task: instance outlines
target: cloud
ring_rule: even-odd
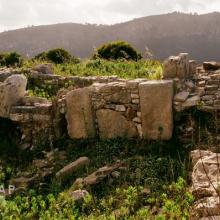
[[[110,24],[124,21],[143,16],[165,13],[175,11],[192,12],[205,13],[213,11],[220,11],[220,4],[219,0],[145,0],[69,0],[0,0],[0,31],[3,30],[17,28],[32,25],[59,23],[68,22],[87,23],[101,23]]]

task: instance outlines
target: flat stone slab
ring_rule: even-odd
[[[216,70],[220,69],[220,63],[212,61],[208,62],[204,62],[203,65],[204,70]]]
[[[189,94],[189,92],[184,91],[182,92],[181,92],[175,95],[174,100],[175,101],[179,102],[183,102],[188,98]]]
[[[183,108],[187,108],[195,106],[197,106],[200,100],[200,97],[198,96],[194,96],[190,98],[185,101],[182,105]]]
[[[133,122],[129,121],[119,112],[114,111],[106,109],[101,109],[96,112],[99,130],[99,134],[102,139],[111,139],[119,137],[126,138],[133,138],[138,136],[138,133],[136,128]]]
[[[173,113],[172,109],[173,93],[173,80],[161,80],[159,81],[149,81],[139,84],[140,103],[141,109],[142,120],[143,138],[152,140],[156,140],[160,139],[164,140],[168,140],[172,137],[173,127]]]
[[[92,88],[90,87],[86,87],[88,88],[83,88],[74,90],[68,93],[66,97],[67,107],[67,115],[66,113],[68,133],[71,138],[76,139],[91,138],[95,137],[95,130],[94,119],[92,109],[91,96],[91,92]]]
[[[59,179],[62,179],[68,176],[70,176],[76,171],[82,167],[88,165],[90,161],[88,157],[81,157],[79,158],[75,161],[67,165],[61,169],[61,170],[56,173],[56,177]]]

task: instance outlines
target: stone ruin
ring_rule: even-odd
[[[25,77],[21,72],[11,69],[0,70],[0,94],[1,98],[0,111],[0,117],[7,118],[17,123],[21,130],[22,136],[20,145],[22,149],[27,149],[36,146],[38,141],[47,140],[52,144],[54,140],[58,139],[66,130],[70,138],[74,139],[99,138],[105,139],[121,137],[122,138],[136,138],[152,140],[168,140],[172,138],[174,125],[173,115],[177,112],[181,112],[192,107],[197,107],[203,110],[215,110],[218,106],[218,75],[217,70],[210,75],[206,70],[196,66],[196,62],[189,59],[187,54],[183,53],[169,58],[164,62],[164,80],[151,81],[146,79],[123,80],[114,76],[108,77],[66,77],[53,75],[50,64],[45,66],[40,65],[25,73]],[[55,91],[55,97],[52,101],[39,97],[27,96],[26,88],[27,84],[37,86],[47,85]]]
[[[194,60],[189,60],[188,54],[182,53],[177,56],[170,56],[164,63],[163,80],[152,81],[145,79],[123,80],[114,76],[108,77],[65,77],[53,75],[49,66],[38,67],[25,73],[26,77],[20,72],[12,69],[0,69],[0,117],[9,119],[17,123],[21,131],[20,145],[23,150],[36,147],[39,141],[46,140],[51,144],[66,132],[70,138],[77,139],[100,138],[105,139],[120,138],[134,138],[152,140],[168,140],[172,138],[176,123],[174,119],[174,114],[187,111],[193,107],[203,112],[215,112],[220,110],[220,64],[216,62],[206,62],[198,66]],[[197,151],[192,152],[193,169],[192,178],[193,185],[192,190],[197,200],[195,208],[197,217],[220,216],[220,202],[217,188],[219,172],[216,162],[219,156],[209,151]],[[44,98],[28,96],[26,90],[27,84],[38,85],[48,85],[58,92],[52,102]],[[183,128],[184,133],[193,132],[191,126]],[[113,172],[116,168],[103,167]],[[72,169],[71,166],[64,169],[68,171]],[[95,179],[91,175],[91,185]]]
[[[22,133],[21,143],[22,149],[27,149],[36,145],[39,140],[49,140],[51,143],[58,138],[59,138],[65,128],[60,126],[62,120],[66,120],[68,135],[73,139],[77,139],[94,138],[99,137],[104,139],[121,137],[122,138],[140,138],[152,140],[168,140],[172,137],[173,123],[172,101],[173,97],[173,80],[149,81],[145,79],[124,80],[113,77],[82,78],[78,77],[63,77],[32,72],[25,78],[23,74],[13,73],[8,73],[9,77],[6,77],[6,71],[3,71],[2,75],[1,92],[3,101],[1,105],[0,116],[8,118],[18,124]],[[61,89],[56,98],[52,102],[43,98],[27,96],[25,90],[27,83],[34,83],[39,84],[50,83],[50,85],[62,88],[64,84],[71,81],[71,86],[67,89]],[[17,85],[12,85],[6,90],[7,81],[11,79],[17,81],[22,81],[22,94],[13,91]],[[18,97],[13,95],[17,93]]]

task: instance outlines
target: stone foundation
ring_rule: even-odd
[[[18,71],[8,69],[0,70],[0,85],[2,101],[0,105],[0,109],[1,117],[5,117],[10,119],[19,123],[23,134],[21,142],[24,149],[35,146],[38,140],[45,139],[52,143],[55,140],[62,136],[64,130],[67,130],[70,137],[74,139],[95,138],[135,138],[153,140],[168,140],[172,138],[174,124],[172,115],[176,112],[183,112],[193,107],[201,111],[216,111],[220,109],[220,72],[218,64],[211,62],[207,62],[202,66],[196,67],[196,62],[188,58],[188,54],[182,54],[168,58],[164,63],[164,80],[150,81],[146,79],[124,80],[114,77],[64,77],[51,74],[52,69],[47,70],[48,66],[26,71],[27,80]],[[53,102],[37,97],[30,97],[26,96],[25,91],[26,83],[33,86],[48,85],[56,91]],[[16,78],[23,79],[23,84],[16,85],[7,87],[11,77]],[[61,127],[62,122],[66,127],[66,129]]]

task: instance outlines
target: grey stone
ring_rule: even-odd
[[[46,64],[39,64],[37,65],[32,69],[43,74],[53,75],[54,74],[53,69],[53,65],[50,63]]]
[[[96,115],[97,117],[100,137],[104,139],[107,138],[118,138],[116,137],[131,138],[136,137],[138,136],[136,128],[133,122],[127,120],[121,113],[107,109],[97,110]]]
[[[204,62],[203,65],[204,70],[216,70],[220,69],[220,63],[214,62],[215,61],[211,61],[209,62]]]
[[[121,112],[125,112],[126,110],[125,106],[123,105],[116,105],[115,108],[115,110]]]
[[[88,88],[77,89],[67,93],[66,99],[67,105],[67,112],[66,116],[68,125],[68,133],[71,138],[75,139],[90,138],[95,137],[96,131],[95,133],[94,119],[92,110],[91,95],[92,88],[88,86]]]
[[[179,102],[183,102],[188,98],[189,94],[189,92],[182,91],[184,92],[181,92],[175,95],[174,97],[174,101]]]
[[[0,101],[1,99],[0,106],[0,117],[9,117],[9,114],[12,106],[19,104],[26,93],[27,80],[25,76],[23,75],[17,74],[19,75],[13,75],[9,77],[2,83],[0,83]]]
[[[172,109],[173,91],[173,81],[167,80],[163,80],[159,81],[150,81],[139,84],[140,102],[141,107],[142,121],[143,137],[149,139],[158,140],[156,139],[168,140],[172,137],[173,127],[173,113]]]
[[[185,101],[182,105],[183,108],[187,108],[191,107],[196,106],[199,104],[200,98],[199,96],[194,96],[190,98]]]
[[[61,180],[62,180],[67,177],[70,176],[76,171],[82,167],[88,165],[90,161],[88,157],[81,157],[79,158],[75,161],[62,168],[61,170],[56,173],[56,178],[60,179]]]

